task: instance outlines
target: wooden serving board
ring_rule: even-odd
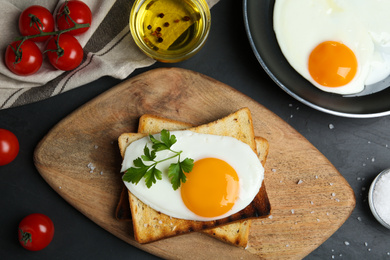
[[[57,124],[37,146],[34,158],[37,169],[50,186],[73,206],[101,227],[134,246],[163,258],[178,259],[249,259],[257,258],[276,259],[300,259],[307,255],[320,245],[338,229],[350,215],[355,205],[355,199],[353,191],[347,182],[327,159],[302,136],[280,118],[255,101],[232,88],[207,76],[191,71],[175,68],[164,68],[150,71],[130,79],[109,90],[81,107]],[[266,165],[265,181],[272,208],[271,217],[252,221],[248,247],[244,249],[226,244],[201,233],[193,233],[163,240],[144,245],[138,244],[133,238],[131,222],[118,222],[113,215],[119,198],[122,186],[120,170],[121,166],[121,158],[116,140],[122,132],[136,132],[139,118],[142,114],[149,113],[198,125],[218,119],[242,107],[249,107],[252,113],[256,136],[262,136],[269,141],[270,149]]]

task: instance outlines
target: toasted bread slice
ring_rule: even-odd
[[[247,246],[250,226],[252,221],[248,220],[245,220],[206,230],[203,230],[202,232],[227,243],[244,248]],[[141,133],[155,133],[159,132],[163,129],[175,130],[186,129],[192,127],[192,124],[172,120],[152,115],[144,115],[140,118],[138,131]],[[131,214],[129,206],[128,189],[124,186],[117,206],[115,215],[118,220],[131,221]],[[267,155],[268,155],[268,141],[261,137],[255,137],[255,140],[258,156],[263,166],[265,165]],[[121,146],[127,146],[133,139],[128,137],[127,135],[123,135],[121,141],[119,142]],[[125,147],[121,147],[121,151],[125,151]],[[137,136],[133,136],[134,140],[138,138]]]
[[[199,231],[236,221],[253,217],[262,216],[267,216],[270,212],[270,206],[263,181],[262,186],[254,201],[243,210],[229,217],[220,220],[203,222],[199,221],[191,221],[172,218],[164,214],[158,212],[145,205],[129,192],[130,207],[133,221],[134,233],[135,239],[141,243],[145,243],[168,237],[193,231]],[[208,124],[197,127],[190,128],[191,131],[203,133],[232,136],[250,145],[254,152],[257,152],[254,135],[251,116],[249,109],[242,109],[224,118]],[[229,238],[229,234],[242,230],[244,245],[246,245],[247,237],[247,233],[249,230],[248,222],[240,222],[235,224],[234,228],[226,228],[218,230],[206,231],[209,234],[213,235],[222,240],[227,241],[233,244],[241,245],[240,239],[235,238],[234,243],[232,238]],[[152,123],[140,123],[139,131],[148,132],[144,134],[139,133],[125,134],[121,135],[118,140],[122,156],[123,156],[126,148],[130,143],[150,133],[159,132],[161,128],[157,129],[152,120]],[[172,126],[178,124],[174,121],[168,122],[169,120],[164,123],[162,128],[167,128],[169,124]],[[265,139],[259,139],[261,142],[260,147],[268,147]],[[263,150],[263,159],[265,161],[267,151]],[[190,124],[183,124],[181,129],[185,129]],[[145,119],[141,118],[140,122]]]

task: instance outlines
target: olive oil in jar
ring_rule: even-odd
[[[138,9],[136,15],[135,30],[142,44],[148,47],[160,55],[166,56],[179,55],[191,52],[202,41],[205,34],[205,16],[200,7],[198,1],[184,0],[145,0]]]

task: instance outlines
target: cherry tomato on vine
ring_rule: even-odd
[[[66,33],[56,36],[50,39],[47,45],[46,49],[47,55],[51,64],[56,68],[60,70],[68,71],[73,69],[80,65],[83,58],[83,48],[75,37],[67,33]],[[57,48],[57,41],[60,48]]]
[[[24,76],[33,74],[38,71],[42,64],[43,56],[40,50],[37,45],[33,42],[29,40],[25,40],[19,48],[18,47],[22,41],[16,41],[7,46],[5,54],[5,62],[9,70],[18,75]]]
[[[92,14],[90,8],[84,2],[75,0],[66,1],[66,2],[62,4],[58,11],[56,16],[57,28],[60,30],[68,29],[74,26],[74,22],[80,24],[87,24],[91,25],[92,19]],[[67,32],[73,35],[78,35],[83,33],[87,31],[90,27],[85,27],[80,29],[75,30]]]
[[[0,166],[6,165],[7,164],[11,162],[15,159],[19,152],[19,145],[18,138],[11,131],[4,129],[0,129]]]
[[[37,251],[42,249],[48,246],[52,240],[54,235],[54,225],[51,219],[47,216],[43,214],[37,213],[33,213],[23,218],[18,227],[18,236],[20,244],[26,249],[33,251]]]
[[[42,31],[43,32],[52,32],[54,29],[54,19],[52,14],[49,10],[44,7],[38,5],[34,5],[27,8],[23,11],[19,17],[19,29],[20,33],[24,36],[34,35],[38,34]],[[31,39],[32,41],[36,41],[40,42],[46,40],[51,36],[44,36],[40,37],[36,37]]]

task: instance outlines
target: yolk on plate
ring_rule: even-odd
[[[191,211],[200,216],[207,217],[216,217],[226,213],[232,208],[238,196],[239,190],[239,179],[237,173],[229,164],[222,160],[214,158],[205,158],[195,162],[193,169],[189,174],[188,172],[186,182],[182,184],[181,191],[181,195],[184,203]]]
[[[308,66],[310,74],[315,81],[321,85],[328,87],[338,87],[348,84],[354,77],[357,70],[357,60],[355,55],[352,50],[342,43],[333,41],[325,41],[314,48],[309,57]]]

